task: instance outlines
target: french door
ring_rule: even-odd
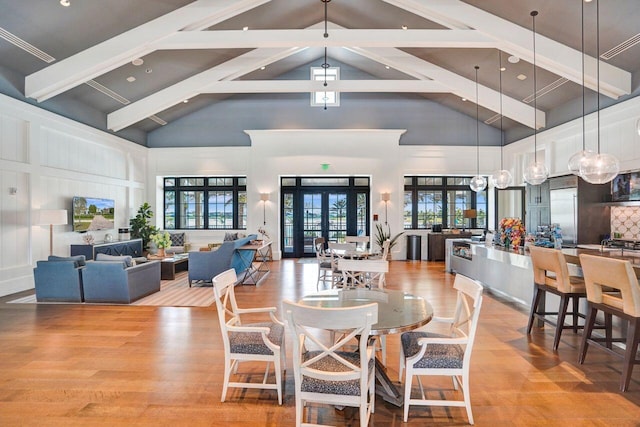
[[[286,180],[295,180],[296,185],[283,185],[281,189],[282,198],[282,227],[283,257],[296,257],[315,256],[315,250],[313,244],[315,238],[324,237],[326,241],[343,242],[346,235],[368,234],[368,214],[369,210],[368,186],[354,188],[354,178],[283,178],[283,182],[291,182]],[[327,188],[327,184],[343,184]]]

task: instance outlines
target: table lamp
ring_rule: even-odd
[[[477,218],[477,210],[475,209],[467,209],[463,210],[463,217],[466,219],[473,219]],[[464,230],[464,226],[466,222],[463,222],[463,232]],[[471,225],[470,221],[469,220],[469,225]]]
[[[36,224],[41,225],[49,225],[50,251],[50,255],[53,255],[53,225],[64,225],[68,224],[68,214],[67,210],[61,209],[63,210],[43,210],[37,211],[36,215]]]

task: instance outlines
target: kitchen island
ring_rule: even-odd
[[[485,246],[484,242],[474,242],[469,239],[451,239],[446,241],[446,250],[445,269],[449,272],[457,272],[480,281],[484,286],[501,295],[511,300],[529,307],[531,303],[533,294],[533,269],[529,253],[522,248],[518,250],[508,249],[498,246]],[[579,257],[582,253],[631,261],[637,276],[640,277],[640,254],[625,250],[624,254],[620,249],[606,249],[602,251],[594,248],[565,248],[561,249],[568,264],[570,274],[582,276]],[[547,301],[552,298],[558,298],[554,295],[547,295]]]

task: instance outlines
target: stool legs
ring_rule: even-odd
[[[629,321],[627,333],[626,349],[624,357],[624,363],[621,380],[620,389],[623,393],[626,391],[629,385],[633,368],[636,363],[636,355],[640,338],[640,327],[639,322],[640,318],[636,318]]]
[[[569,300],[572,296],[561,295],[560,300],[560,305],[557,318],[556,328],[553,347],[553,351],[557,351],[560,341],[562,332],[564,328],[565,319],[567,311]],[[575,327],[576,320],[576,315],[574,312],[574,329]],[[574,298],[574,303],[577,299],[579,298]]]
[[[545,296],[545,291],[540,289],[537,285],[534,285],[534,292],[527,329],[527,334],[530,334],[533,326],[534,319],[536,318],[536,314],[538,314],[538,309],[540,302]]]
[[[595,322],[597,311],[591,304],[588,304],[588,307],[585,324],[579,352],[579,358],[578,360],[579,364],[583,364],[586,356],[586,354],[589,344],[588,340],[592,337],[591,336]],[[610,329],[607,329],[607,335],[611,335]],[[607,345],[610,346],[610,336],[607,341]]]

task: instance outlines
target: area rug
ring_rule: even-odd
[[[187,272],[181,272],[177,274],[176,279],[171,281],[165,280],[161,281],[161,290],[155,293],[134,302],[130,305],[149,306],[197,307],[204,307],[209,306],[215,301],[212,286],[195,286],[189,288]],[[67,302],[57,303],[38,303],[34,294],[9,301],[7,303],[55,304],[85,304],[89,305],[89,303],[71,303]]]

